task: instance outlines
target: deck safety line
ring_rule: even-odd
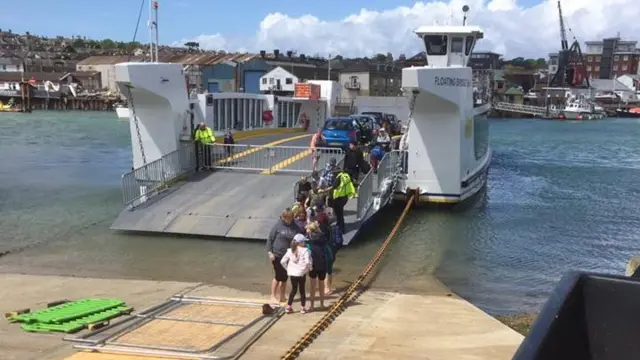
[[[415,192],[408,201],[400,217],[387,237],[373,258],[354,282],[324,316],[292,347],[287,352],[282,358],[284,360],[290,360],[295,359],[338,317],[346,308],[347,304],[356,299],[366,290],[362,285],[365,280],[381,259],[408,213],[416,198]]]
[[[249,145],[251,148],[249,149],[221,160],[216,161],[216,165],[221,165],[230,162],[259,151],[266,150],[271,146],[275,146],[291,141],[300,139],[311,136],[313,134],[304,134],[279,140],[275,141],[262,145]],[[218,146],[225,146],[223,145],[218,143]],[[252,148],[251,146],[256,146]]]
[[[269,175],[274,174],[277,170],[282,169],[286,167],[291,165],[296,162],[303,159],[311,154],[311,150],[307,149],[272,166],[269,170],[265,170],[260,173],[264,175]]]

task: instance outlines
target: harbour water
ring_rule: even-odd
[[[490,313],[499,314],[538,310],[564,272],[576,269],[621,273],[629,257],[634,255],[640,227],[640,209],[637,205],[640,189],[640,121],[616,119],[588,122],[565,122],[524,119],[496,119],[491,122],[491,137],[494,154],[487,192],[474,207],[463,211],[411,211],[375,283],[378,288],[408,292],[427,292],[429,276],[434,274],[454,291]],[[120,175],[131,168],[129,123],[116,120],[115,113],[71,112],[36,112],[31,114],[3,114],[0,118],[0,252],[11,251],[0,258],[0,272],[193,281],[199,281],[245,289],[267,290],[271,272],[261,242],[194,239],[182,237],[129,235],[110,231],[109,226],[121,208]],[[353,279],[370,258],[391,228],[398,213],[390,209],[354,243],[340,254],[336,267],[341,279]]]

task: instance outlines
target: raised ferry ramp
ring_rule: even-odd
[[[233,152],[230,156],[223,145],[215,145],[213,160],[215,167],[213,171],[203,171],[186,174],[183,179],[168,186],[164,185],[153,196],[141,201],[146,195],[136,194],[138,203],[123,210],[110,228],[121,231],[166,233],[244,239],[265,240],[282,210],[294,204],[295,184],[304,176],[308,176],[312,170],[312,156],[308,147],[312,133],[288,133],[261,136],[240,141],[233,146]],[[360,227],[358,208],[363,208],[362,199],[351,199],[345,208],[345,220],[347,228],[346,244],[354,237]],[[317,168],[321,170],[332,157],[341,162],[344,153],[339,149],[326,149],[320,157]],[[123,189],[126,198],[128,182],[126,173],[123,177]],[[140,172],[131,176],[137,178],[133,187],[140,187]]]

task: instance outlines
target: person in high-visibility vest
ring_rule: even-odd
[[[200,144],[203,156],[203,162],[204,166],[201,166],[201,170],[205,168],[210,169],[212,164],[211,159],[211,152],[212,150],[210,146],[212,144],[215,142],[215,136],[211,128],[207,127],[205,123],[201,122],[199,126],[194,135],[194,139],[196,143]]]
[[[348,173],[343,170],[338,170],[332,194],[332,207],[336,216],[337,224],[343,235],[345,232],[344,207],[345,207],[349,199],[356,196],[356,191],[350,176]]]

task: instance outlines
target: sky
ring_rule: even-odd
[[[507,57],[547,57],[549,52],[556,52],[560,45],[557,0],[470,0],[428,1],[384,0],[328,0],[316,1],[282,0],[271,1],[259,0],[159,0],[159,43],[177,46],[189,41],[199,42],[202,49],[250,52],[278,49],[282,52],[289,50],[311,55],[369,56],[388,52],[410,56],[422,50],[423,45],[412,31],[423,25],[456,25],[462,22],[462,5],[469,5],[468,22],[484,29],[484,39],[479,42],[475,50],[493,50]],[[115,40],[132,41],[141,0],[111,0],[107,1],[67,0],[21,0],[19,6],[7,7],[0,12],[0,28],[22,33],[26,31],[43,36],[78,35],[96,39],[109,38]],[[637,0],[561,0],[570,42],[576,37],[584,47],[584,41],[619,35],[626,40],[640,40],[640,7]],[[137,40],[147,42],[149,38],[146,22],[149,8],[145,8]]]

